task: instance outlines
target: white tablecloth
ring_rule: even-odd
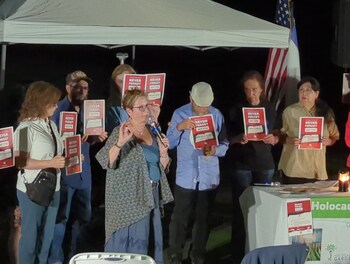
[[[313,235],[306,235],[298,238],[299,242],[304,241],[310,244],[314,248],[310,254],[316,260],[306,262],[315,264],[324,263],[350,263],[350,194],[337,192],[337,187],[329,188],[295,194],[289,194],[284,191],[285,187],[254,187],[247,188],[240,198],[243,215],[245,219],[247,237],[246,244],[246,251],[250,251],[256,248],[267,246],[280,245],[286,245],[295,243],[296,236],[293,238],[288,235],[287,210],[287,202],[300,200],[311,199],[312,209],[313,226],[314,230]],[[311,185],[292,185],[296,188],[303,188]]]

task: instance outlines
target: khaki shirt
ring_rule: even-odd
[[[300,150],[292,144],[286,144],[285,142],[282,152],[278,168],[282,170],[285,175],[290,177],[314,179],[321,180],[325,180],[328,178],[326,168],[326,147],[323,146],[322,149],[314,149]],[[309,111],[299,103],[296,103],[291,105],[285,109],[282,116],[283,126],[281,130],[281,133],[293,138],[299,136],[299,117],[306,117],[315,116],[315,107]],[[338,140],[339,138],[339,131],[334,120],[330,122],[324,122],[323,137],[327,137]]]

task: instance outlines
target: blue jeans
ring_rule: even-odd
[[[235,260],[240,261],[243,257],[245,253],[245,230],[244,221],[241,209],[239,202],[239,197],[247,187],[254,183],[260,183],[271,182],[273,178],[275,169],[271,169],[269,170],[254,171],[248,170],[233,170],[231,181],[232,181],[232,190],[233,208],[232,229],[231,233],[232,255]]]
[[[67,257],[68,261],[72,257],[77,253],[77,245],[80,241],[84,241],[79,236],[83,226],[87,224],[90,220],[91,216],[91,188],[80,189],[76,189],[69,186],[70,185],[62,184],[60,191],[60,203],[59,210],[57,216],[54,232],[53,242],[50,251],[49,263],[62,262],[65,260],[63,248],[62,247],[66,231],[66,226],[69,219],[73,221],[72,223],[71,232],[70,251]]]
[[[48,207],[38,205],[30,200],[24,192],[17,190],[17,196],[21,213],[21,236],[19,244],[19,264],[32,264],[36,263],[41,264],[46,264],[47,262],[54,231],[55,222],[59,204],[59,192],[55,192],[53,200]]]

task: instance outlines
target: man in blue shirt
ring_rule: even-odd
[[[182,255],[182,248],[185,242],[187,227],[190,221],[190,216],[194,214],[194,224],[192,230],[192,242],[191,259],[193,264],[199,264],[204,263],[205,251],[209,233],[209,227],[208,223],[210,208],[213,201],[213,191],[219,184],[220,179],[219,162],[218,158],[224,156],[228,148],[228,142],[222,113],[217,109],[211,106],[214,99],[212,88],[208,83],[200,82],[193,85],[190,95],[190,103],[176,109],[172,116],[171,123],[167,131],[167,136],[170,142],[170,149],[177,148],[177,159],[176,184],[174,192],[175,206],[173,211],[169,228],[169,252],[171,263],[181,263]],[[215,132],[218,137],[219,145],[197,149],[194,148],[193,138],[190,131],[195,127],[195,122],[188,117],[205,115],[206,114],[212,114],[215,127]]]
[[[103,142],[107,137],[107,132],[97,136],[93,136],[83,135],[83,121],[84,113],[83,104],[84,100],[88,99],[89,85],[92,81],[83,71],[75,71],[68,74],[66,78],[66,87],[67,95],[59,102],[56,110],[52,118],[58,127],[60,122],[60,113],[63,111],[74,111],[78,113],[77,124],[77,134],[81,134],[82,143],[81,150],[84,158],[82,164],[82,173],[70,175],[66,175],[64,170],[62,170],[61,178],[60,197],[60,204],[55,227],[53,241],[51,247],[49,259],[49,263],[64,263],[65,259],[62,246],[66,230],[66,225],[68,220],[72,221],[71,237],[70,246],[70,251],[67,257],[68,260],[76,254],[77,242],[82,226],[90,221],[91,215],[91,176],[90,157],[89,153],[90,149],[90,145],[98,141]]]

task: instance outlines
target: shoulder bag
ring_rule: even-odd
[[[35,203],[42,206],[49,206],[53,198],[55,191],[57,179],[56,170],[55,168],[47,168],[41,170],[36,177],[32,183],[28,183],[28,182],[25,178],[23,168],[21,171],[27,191],[25,192],[30,200]],[[55,156],[57,153],[57,141],[51,126],[50,122],[49,120],[49,125],[54,142],[55,148]]]

